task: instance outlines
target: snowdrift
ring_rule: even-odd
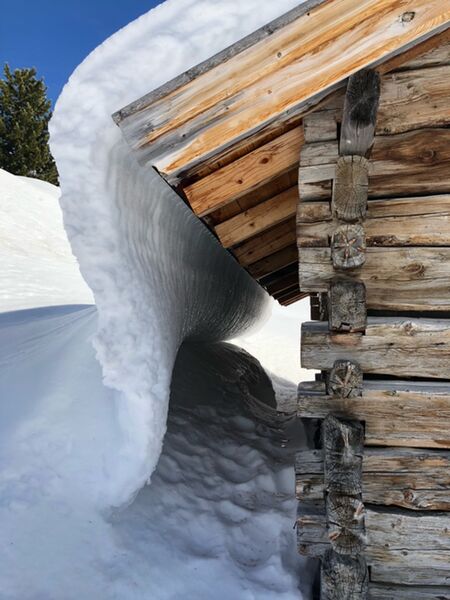
[[[267,313],[267,297],[155,173],[136,164],[110,116],[114,111],[233,42],[297,4],[296,0],[282,0],[276,3],[248,0],[244,3],[236,0],[169,0],[113,36],[93,52],[74,73],[58,101],[51,124],[51,147],[59,169],[62,188],[61,202],[66,230],[83,275],[93,292],[98,309],[98,328],[94,341],[106,384],[121,393],[117,408],[124,441],[123,454],[133,458],[126,471],[118,467],[107,505],[122,505],[149,478],[157,462],[165,430],[171,376],[176,354],[183,341],[193,339],[210,341],[227,339],[245,331]]]

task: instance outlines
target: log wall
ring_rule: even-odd
[[[315,381],[299,384],[297,409],[299,417],[322,422],[321,440],[316,449],[299,452],[296,463],[296,491],[299,502],[298,541],[300,553],[321,559],[321,600],[367,599],[380,600],[450,599],[450,260],[450,46],[446,43],[388,73],[362,70],[350,78],[345,92],[337,93],[303,121],[304,144],[300,156],[297,225],[300,290],[312,294],[312,322],[302,325],[301,366],[321,371]]]

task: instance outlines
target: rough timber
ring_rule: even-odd
[[[312,322],[302,325],[302,366],[320,371],[315,381],[301,383],[295,401],[298,416],[317,428],[317,447],[299,454],[296,463],[296,490],[299,501],[298,532],[299,552],[321,559],[321,600],[450,600],[450,253],[450,0],[310,0],[232,47],[117,112],[114,118],[141,164],[156,168],[248,272],[283,305],[310,295]]]

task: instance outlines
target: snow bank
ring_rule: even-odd
[[[62,217],[58,201],[60,194],[60,189],[44,181],[23,177],[18,177],[0,169],[0,312],[42,306],[74,303],[93,304],[92,293],[81,277],[76,260],[73,255],[62,224]]]
[[[135,163],[110,116],[114,111],[233,42],[297,4],[297,0],[281,0],[276,3],[257,0],[168,0],[113,36],[92,53],[73,75],[58,101],[51,124],[51,146],[60,174],[65,227],[82,273],[94,294],[99,313],[95,344],[106,383],[122,393],[124,399],[119,408],[120,426],[128,442],[123,450],[130,455],[130,472],[126,481],[117,476],[109,501],[118,505],[143,484],[155,467],[164,435],[171,374],[177,350],[184,339],[195,338],[211,340],[225,339],[244,331],[264,313],[267,301],[260,289],[237,265],[170,189],[149,170],[144,170]]]
[[[0,314],[0,397],[10,401],[0,403],[0,589],[1,600],[143,600],[210,600],[212,593],[220,600],[299,600],[298,577],[304,562],[296,553],[293,526],[296,508],[293,468],[294,454],[304,436],[300,423],[279,421],[275,430],[254,419],[253,412],[273,411],[275,400],[272,384],[255,359],[228,343],[185,343],[178,354],[174,370],[168,424],[162,455],[150,485],[143,488],[131,504],[112,511],[98,510],[110,497],[117,498],[117,480],[128,481],[131,489],[136,483],[135,459],[125,450],[132,442],[117,419],[118,406],[126,410],[129,402],[122,394],[103,386],[101,371],[90,342],[97,328],[96,309],[66,306]],[[308,586],[308,576],[302,576],[304,586]]]

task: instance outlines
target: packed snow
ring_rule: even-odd
[[[275,411],[280,398],[294,395],[299,376],[299,325],[307,307],[275,308],[266,295],[153,171],[137,165],[110,117],[114,111],[296,5],[295,1],[266,2],[226,0],[168,0],[107,40],[74,72],[57,105],[51,125],[51,143],[60,173],[64,224],[81,272],[66,243],[55,204],[59,191],[47,184],[0,173],[0,208],[5,216],[6,265],[0,301],[0,524],[3,542],[0,552],[0,598],[7,600],[179,600],[257,600],[310,598],[310,574],[295,548],[294,452],[307,438],[299,422]],[[245,347],[255,358],[226,339]]]
[[[62,225],[62,216],[58,201],[60,193],[59,188],[47,182],[23,177],[16,177],[0,168],[0,311],[14,310],[33,307],[71,303],[93,304],[92,292],[82,279]]]

